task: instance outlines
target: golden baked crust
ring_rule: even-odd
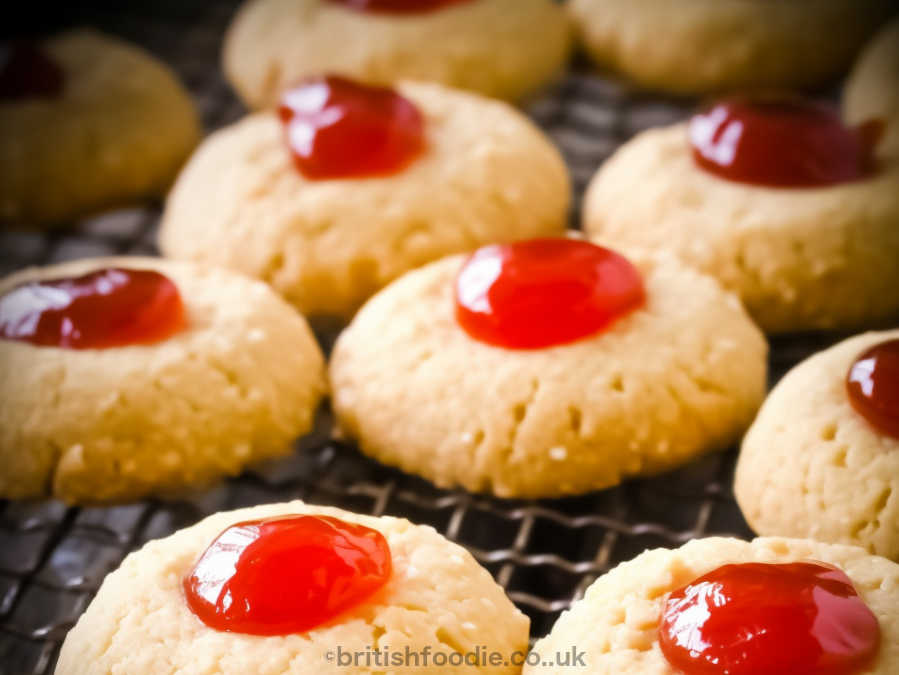
[[[26,342],[0,340],[0,471],[0,497],[17,498],[51,495],[69,502],[87,503],[126,500],[205,484],[223,476],[236,474],[248,464],[291,452],[291,440],[310,429],[325,386],[323,357],[304,319],[263,284],[223,271],[150,258],[97,258],[41,268],[32,268],[0,280],[0,293],[29,280],[79,275],[106,266],[157,269],[177,284],[189,318],[189,328],[157,344],[90,350],[76,350],[34,346]]]
[[[190,97],[169,69],[146,52],[121,40],[90,30],[73,30],[48,40],[42,45],[65,73],[65,88],[60,99],[0,103],[0,221],[18,225],[58,224],[75,217],[150,196],[158,196],[169,186],[182,162],[200,138],[199,118]]]
[[[578,671],[590,675],[678,675],[679,671],[671,667],[662,653],[657,640],[658,624],[665,595],[724,564],[739,562],[781,563],[808,560],[825,562],[841,568],[852,580],[859,594],[878,618],[882,634],[880,654],[874,666],[858,675],[893,675],[899,668],[899,565],[883,558],[871,555],[861,548],[823,544],[799,539],[759,538],[751,542],[725,538],[707,538],[692,541],[676,550],[654,549],[622,564],[598,579],[586,592],[585,597],[560,617],[549,635],[535,644],[535,652],[548,655],[569,650],[573,644],[586,653],[587,668]],[[524,667],[525,675],[556,672],[542,667]]]
[[[372,298],[338,339],[330,364],[333,405],[341,430],[358,441],[362,451],[383,462],[420,475],[441,486],[460,485],[471,491],[489,491],[503,497],[545,497],[581,493],[614,485],[626,477],[657,472],[684,463],[708,450],[723,448],[736,440],[751,420],[765,393],[767,344],[736,299],[709,278],[693,272],[673,259],[636,254],[630,257],[643,273],[648,295],[647,305],[614,323],[606,331],[571,344],[536,350],[505,350],[473,340],[454,320],[453,281],[464,259],[460,256],[449,257],[406,274]]]
[[[899,560],[899,440],[879,432],[851,407],[846,390],[845,380],[852,363],[864,350],[883,341],[899,338],[898,330],[866,333],[844,341],[805,360],[784,377],[770,395],[744,439],[735,477],[735,494],[747,521],[758,534],[807,537],[826,542],[857,545],[886,558]]]
[[[427,151],[403,171],[392,176],[350,180],[308,180],[294,167],[285,140],[281,123],[273,113],[258,113],[212,135],[190,160],[169,196],[159,235],[161,250],[169,257],[207,262],[263,279],[306,315],[336,315],[348,319],[367,297],[405,271],[448,254],[469,250],[486,243],[563,233],[570,201],[570,185],[567,170],[558,150],[529,120],[506,104],[433,84],[401,83],[398,90],[417,105],[425,118]]]
[[[818,188],[777,189],[724,180],[696,166],[692,158],[684,123],[643,132],[620,148],[599,170],[588,187],[582,219],[585,231],[613,245],[642,247],[671,252],[699,270],[717,278],[726,288],[738,294],[757,323],[767,332],[855,327],[899,314],[899,226],[899,162],[885,163],[875,175],[858,181]]]
[[[514,651],[527,651],[529,622],[482,567],[463,548],[445,539],[430,527],[414,525],[405,519],[359,515],[333,508],[307,505],[297,501],[243,509],[213,515],[164,539],[154,541],[128,556],[118,570],[107,576],[95,599],[64,641],[55,675],[99,675],[107,673],[209,675],[289,675],[359,673],[384,673],[384,667],[348,667],[326,657],[339,647],[346,652],[388,647],[392,653],[429,648],[433,653],[474,652],[477,645],[510,658]],[[235,522],[292,514],[323,514],[377,529],[388,539],[394,568],[390,580],[375,596],[327,624],[301,634],[267,637],[219,632],[209,628],[191,613],[184,600],[180,582],[215,536]],[[521,669],[510,667],[415,667],[411,664],[398,670],[405,673],[516,673]]]

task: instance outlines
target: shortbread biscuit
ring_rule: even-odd
[[[714,277],[741,297],[751,315],[767,333],[812,329],[850,328],[899,314],[899,226],[899,163],[883,164],[875,174],[860,180],[818,188],[772,188],[721,179],[695,165],[684,123],[644,132],[620,148],[600,169],[589,186],[584,205],[583,228],[612,245],[642,247],[674,253],[685,262]]]
[[[735,495],[749,524],[758,534],[809,537],[820,541],[857,545],[884,557],[899,560],[899,440],[877,430],[850,405],[845,381],[852,363],[862,352],[880,342],[899,338],[899,330],[859,334],[807,359],[785,376],[769,396],[743,442],[735,480]]]
[[[882,157],[899,158],[899,19],[895,19],[883,28],[863,51],[852,70],[845,86],[843,97],[843,112],[847,121],[854,124],[860,124],[873,119],[881,119],[886,125],[883,137],[877,147],[878,154]]]
[[[55,675],[88,675],[112,673],[143,675],[175,672],[186,675],[262,675],[364,673],[385,672],[384,667],[338,665],[335,651],[354,653],[378,648],[401,654],[408,648],[419,659],[417,668],[411,658],[406,665],[389,671],[415,673],[516,673],[521,669],[510,666],[434,666],[435,653],[448,658],[454,652],[475,654],[478,647],[511,660],[513,653],[527,651],[529,621],[511,602],[491,577],[463,548],[446,540],[431,527],[415,525],[404,519],[358,515],[336,509],[291,502],[216,514],[165,539],[154,541],[128,556],[119,569],[108,576],[92,603],[65,640]],[[270,637],[220,632],[206,626],[188,609],[180,583],[212,540],[228,526],[243,521],[293,514],[316,514],[332,516],[381,531],[391,550],[393,569],[390,580],[375,596],[322,626],[300,634]],[[427,650],[429,663],[422,661]]]
[[[596,64],[622,74],[642,87],[680,94],[695,94],[752,88],[798,88],[825,84],[846,71],[860,46],[890,10],[888,0],[839,0],[772,2],[749,0],[681,0],[672,3],[653,0],[571,0],[568,5],[584,47]]]
[[[460,486],[505,497],[546,497],[580,493],[611,486],[630,476],[654,473],[679,465],[708,450],[724,448],[738,439],[764,397],[767,343],[736,300],[711,279],[691,271],[672,258],[637,255],[630,258],[643,274],[647,297],[646,305],[619,319],[602,332],[573,343],[536,350],[506,350],[474,340],[459,326],[454,315],[454,281],[465,257],[452,256],[406,274],[371,299],[337,341],[330,365],[333,404],[341,430],[357,440],[364,453],[444,486]]]
[[[0,222],[16,225],[60,224],[78,216],[163,193],[200,136],[199,120],[191,99],[171,71],[148,53],[118,39],[90,30],[73,30],[42,42],[39,47],[62,69],[65,80],[60,98],[0,101]]]
[[[26,281],[82,275],[107,266],[158,270],[177,284],[187,314],[188,328],[156,344],[83,350],[39,346],[0,338],[0,497],[7,498],[54,496],[69,502],[100,502],[131,499],[203,484],[237,472],[250,463],[289,453],[292,439],[309,430],[325,387],[323,357],[304,319],[262,283],[222,271],[148,258],[103,258],[25,270],[0,281],[0,294]]]
[[[368,296],[405,271],[445,255],[472,249],[486,243],[563,233],[570,201],[570,185],[566,167],[558,151],[530,121],[507,105],[433,84],[403,83],[398,91],[417,105],[425,118],[426,151],[401,172],[387,177],[335,180],[308,180],[294,167],[280,121],[273,113],[259,113],[212,135],[191,159],[169,197],[160,232],[160,246],[166,256],[206,262],[233,269],[264,280],[307,315],[334,315],[348,318]]]
[[[571,42],[567,18],[562,8],[551,0],[474,0],[428,12],[401,15],[360,11],[326,0],[250,0],[238,14],[227,34],[223,56],[225,73],[241,97],[253,109],[272,105],[284,89],[307,76],[334,73],[376,84],[389,84],[402,79],[429,80],[499,98],[517,100],[545,84],[562,68],[568,56]]]
[[[874,665],[858,675],[891,675],[899,670],[899,565],[855,547],[831,545],[796,539],[762,538],[749,542],[726,538],[708,538],[692,541],[676,550],[657,549],[645,552],[631,561],[623,563],[596,581],[586,592],[585,598],[577,602],[557,621],[550,634],[535,644],[534,651],[546,655],[570,650],[573,645],[585,654],[586,667],[578,671],[590,675],[678,675],[679,671],[671,666],[660,649],[658,638],[659,621],[667,594],[725,564],[750,562],[783,563],[813,560],[837,566],[851,579],[858,593],[877,618],[881,629],[881,643],[879,655]],[[552,668],[527,666],[523,671],[527,675],[558,672]]]

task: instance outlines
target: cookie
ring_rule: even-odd
[[[800,2],[747,2],[743,0],[687,0],[675,3],[659,3],[654,0],[571,0],[567,6],[578,30],[581,43],[592,60],[600,66],[621,74],[643,88],[685,95],[754,88],[803,88],[825,84],[845,72],[864,41],[890,11],[886,0],[825,0],[810,7]]]
[[[675,675],[682,672],[670,664],[662,650],[659,639],[660,623],[668,594],[721,566],[737,563],[787,563],[816,561],[835,566],[848,576],[860,597],[877,619],[881,639],[874,663],[856,672],[868,675],[889,675],[899,669],[899,565],[880,557],[870,555],[860,548],[831,545],[796,539],[762,538],[749,542],[725,538],[708,538],[690,542],[676,550],[657,549],[645,552],[633,560],[623,563],[596,581],[586,592],[585,598],[577,602],[557,621],[550,634],[536,643],[533,650],[542,656],[570,650],[573,644],[583,655],[585,665],[579,672],[593,674],[638,675]],[[525,666],[524,674],[559,672],[550,667]],[[791,649],[800,650],[808,645],[794,642]],[[796,672],[762,669],[754,672]],[[739,646],[747,645],[734,637],[732,641]],[[745,651],[753,652],[754,644]]]
[[[847,389],[847,375],[854,361],[867,349],[886,340],[899,338],[899,329],[858,335],[807,359],[788,373],[771,393],[744,440],[736,473],[734,492],[749,525],[760,534],[810,537],[822,541],[857,545],[879,555],[899,561],[899,439],[878,429],[853,407]]]
[[[402,79],[433,81],[499,98],[517,100],[541,87],[563,68],[569,54],[570,42],[568,22],[563,9],[550,0],[471,0],[453,3],[427,11],[394,13],[350,8],[351,3],[331,0],[251,0],[239,12],[227,34],[223,53],[224,69],[231,83],[248,106],[259,109],[276,103],[282,91],[304,77],[325,73],[336,73],[376,84],[389,84]]]
[[[880,30],[860,55],[847,80],[842,99],[844,117],[851,123],[860,124],[872,119],[881,119],[885,124],[884,137],[878,148],[883,157],[899,158],[899,19],[895,19]]]
[[[0,317],[5,339],[0,339],[0,486],[2,498],[54,496],[72,503],[116,501],[181,490],[237,473],[248,464],[291,452],[291,441],[309,429],[325,388],[323,358],[306,321],[263,284],[227,272],[147,258],[103,258],[25,270],[0,281]],[[70,341],[65,347],[50,346],[51,326],[27,316],[15,322],[16,303],[52,309],[60,294],[91,272],[119,269],[156,271],[175,288],[173,305],[184,313],[165,333],[139,343],[133,335],[102,347],[72,341],[89,338],[83,325],[67,330],[64,317],[59,329]],[[101,331],[119,330],[109,305],[98,304],[87,307],[86,326]],[[163,302],[159,293],[139,306],[153,313]],[[76,280],[34,288],[24,283],[63,279]],[[143,331],[152,330],[166,315],[159,312],[153,321],[144,320]],[[116,280],[108,275],[94,282],[108,287]],[[128,312],[128,297],[113,310]],[[141,324],[141,317],[128,319],[132,327]],[[16,330],[21,338],[9,339]]]
[[[520,667],[457,664],[458,657],[484,650],[500,652],[504,658],[527,649],[529,620],[515,607],[489,575],[463,548],[446,540],[430,527],[414,525],[405,519],[357,515],[336,509],[291,502],[216,514],[165,539],[154,541],[128,556],[119,569],[109,575],[92,603],[64,641],[56,675],[126,672],[135,675],[164,672],[278,675],[290,673],[361,673],[392,672],[515,673]],[[292,515],[325,516],[376,530],[388,544],[393,568],[385,584],[374,594],[320,626],[290,634],[265,635],[222,632],[205,625],[189,608],[181,583],[216,536],[226,528],[244,520],[281,518]],[[376,650],[403,657],[407,649],[413,656],[390,668],[360,659],[356,665],[338,662],[338,648],[344,655]]]
[[[148,53],[121,40],[88,29],[71,30],[37,44],[18,44],[6,53],[6,65],[0,65],[0,221],[18,226],[60,224],[79,216],[162,194],[199,138],[200,126],[193,103],[172,72]]]
[[[336,342],[330,365],[333,407],[342,432],[357,440],[362,451],[382,462],[422,476],[442,487],[456,486],[506,497],[554,497],[609,487],[630,476],[656,473],[684,463],[706,451],[729,446],[749,423],[765,393],[767,343],[736,300],[711,279],[687,269],[671,257],[636,254],[629,259],[645,287],[645,297],[609,324],[578,339],[552,333],[582,310],[591,288],[563,274],[540,288],[526,286],[543,272],[524,266],[515,273],[525,297],[506,319],[522,330],[506,347],[476,339],[461,323],[456,287],[463,275],[474,283],[496,276],[496,261],[481,255],[504,247],[486,247],[470,259],[454,255],[406,274],[369,300]],[[598,293],[613,295],[622,280],[611,279]],[[558,344],[542,347],[528,339],[548,336]],[[477,304],[490,302],[476,299],[467,321],[477,321]],[[529,298],[536,307],[532,314],[526,306]]]
[[[558,151],[530,121],[507,105],[433,84],[402,83],[396,91],[421,114],[425,149],[398,173],[383,176],[337,179],[308,179],[295,165],[280,121],[274,113],[257,113],[209,137],[189,162],[168,198],[158,242],[166,256],[221,265],[265,281],[305,314],[349,317],[367,297],[403,272],[444,255],[473,249],[482,244],[564,232],[570,200],[570,185],[566,167]]]
[[[817,186],[779,187],[725,179],[697,164],[692,152],[686,123],[645,131],[621,147],[599,170],[588,187],[582,219],[585,231],[614,245],[640,247],[671,252],[690,265],[716,278],[723,286],[739,295],[752,316],[767,333],[814,329],[848,328],[883,320],[899,313],[899,266],[895,265],[899,255],[899,190],[899,163],[885,163],[858,179]],[[786,166],[786,159],[768,164],[776,168]],[[764,167],[769,151],[765,149],[759,168]],[[835,145],[827,144],[824,153]]]

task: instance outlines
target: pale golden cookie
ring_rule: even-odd
[[[772,2],[752,0],[680,0],[673,2],[654,0],[569,0],[568,5],[586,51],[596,63],[628,77],[642,87],[680,94],[701,94],[715,91],[755,88],[796,88],[824,84],[846,71],[858,49],[889,11],[889,0],[836,0]]]
[[[883,341],[899,338],[899,329],[855,336],[804,361],[785,376],[769,396],[743,442],[735,480],[735,495],[748,522],[758,534],[810,537],[820,541],[857,545],[884,557],[899,560],[899,440],[877,430],[851,406],[846,389],[846,377],[853,362],[863,351]]]
[[[891,22],[879,31],[869,45],[865,47],[850,74],[845,87],[843,97],[843,112],[847,121],[854,124],[860,124],[872,119],[882,119],[886,124],[885,134],[876,149],[881,157],[899,158],[899,18]]]
[[[160,230],[160,246],[166,256],[207,262],[265,280],[306,315],[350,316],[367,297],[403,272],[444,255],[469,250],[486,243],[563,233],[570,201],[570,185],[566,167],[558,151],[528,119],[505,104],[433,84],[402,83],[398,91],[417,105],[425,118],[426,151],[401,172],[388,177],[336,180],[308,180],[294,167],[279,119],[273,113],[259,113],[212,135],[191,159],[170,195]]]
[[[0,221],[16,225],[57,224],[78,216],[162,193],[169,185],[183,161],[196,143],[200,133],[198,117],[191,100],[172,72],[145,51],[118,39],[90,30],[73,30],[42,42],[40,47],[64,72],[63,92],[59,98],[0,101]]]
[[[722,179],[698,167],[692,157],[685,123],[643,132],[620,148],[600,169],[590,183],[584,204],[583,228],[613,245],[642,247],[674,253],[685,262],[714,277],[741,297],[751,315],[766,332],[851,327],[888,318],[899,313],[899,226],[899,163],[884,164],[874,175],[861,180],[818,188],[770,188]]]
[[[150,345],[81,350],[36,346],[26,342],[0,339],[0,496],[6,498],[53,496],[72,502],[94,502],[130,499],[204,484],[226,475],[236,474],[249,463],[289,453],[292,439],[309,430],[325,387],[323,357],[304,319],[263,284],[227,272],[149,258],[96,259],[26,270],[0,280],[0,294],[26,281],[76,276],[107,266],[158,270],[176,283],[187,313],[189,327],[161,342]]]
[[[861,597],[878,619],[881,631],[881,648],[875,664],[857,675],[892,675],[899,670],[899,565],[855,547],[828,545],[800,539],[761,538],[749,542],[725,538],[708,538],[692,541],[676,550],[659,549],[648,551],[628,562],[623,563],[596,581],[586,592],[585,598],[577,602],[557,621],[550,634],[534,645],[534,651],[547,656],[570,649],[572,645],[585,652],[587,666],[577,671],[586,675],[678,675],[680,671],[672,667],[664,657],[658,642],[658,624],[666,595],[725,564],[746,562],[783,563],[813,560],[835,565],[847,574]],[[552,673],[556,670],[525,666],[524,674]]]
[[[643,274],[648,304],[617,320],[603,332],[570,344],[535,350],[508,350],[476,341],[458,325],[454,315],[454,281],[465,257],[453,256],[406,274],[371,299],[339,338],[329,365],[334,407],[341,430],[358,441],[362,451],[380,461],[420,475],[441,486],[462,486],[471,491],[488,491],[500,496],[545,497],[581,493],[614,485],[630,476],[654,473],[682,464],[708,450],[723,448],[738,439],[764,397],[767,345],[738,302],[709,278],[693,272],[671,258],[640,256],[630,257]]]
[[[249,107],[260,108],[274,104],[282,91],[302,78],[323,73],[334,73],[376,84],[388,84],[403,79],[429,80],[499,98],[516,100],[544,85],[562,68],[569,54],[570,40],[568,23],[564,10],[551,0],[475,0],[425,13],[400,15],[359,11],[327,0],[251,0],[242,8],[228,32],[223,55],[225,74]]]
[[[216,514],[165,539],[154,541],[128,556],[119,569],[108,576],[92,603],[65,640],[55,675],[98,675],[106,673],[204,675],[261,675],[367,673],[385,672],[383,667],[347,667],[327,658],[337,650],[355,652],[378,647],[402,654],[407,647],[422,659],[426,648],[432,661],[388,671],[410,673],[516,673],[518,667],[434,667],[434,653],[473,652],[479,646],[506,656],[527,650],[529,621],[505,595],[502,589],[465,549],[445,539],[430,527],[415,525],[404,519],[358,515],[333,508],[290,502]],[[290,514],[322,514],[376,529],[384,535],[391,550],[393,570],[390,580],[376,595],[324,625],[301,634],[268,637],[220,632],[206,626],[188,609],[180,582],[218,533],[237,522]]]

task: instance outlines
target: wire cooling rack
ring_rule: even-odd
[[[330,419],[322,410],[314,433],[299,442],[296,454],[254,470],[185,501],[167,502],[152,500],[108,508],[69,508],[58,502],[0,502],[0,675],[50,674],[67,631],[85,609],[107,573],[117,567],[124,556],[150,539],[163,537],[216,511],[298,498],[376,515],[391,514],[429,525],[470,550],[532,619],[532,637],[547,633],[558,616],[599,574],[651,547],[676,547],[692,538],[714,534],[751,537],[730,492],[736,450],[709,456],[678,471],[581,497],[547,501],[498,500],[457,491],[445,491],[364,458],[350,446],[329,439]],[[572,223],[584,188],[594,170],[622,142],[640,130],[684,117],[686,104],[637,96],[616,82],[573,70],[526,110],[560,146],[572,171],[577,196]],[[222,33],[235,7],[232,3],[150,3],[148,8],[110,14],[84,9],[79,19],[142,44],[174,66],[195,96],[208,130],[236,120],[244,111],[222,78],[218,65]],[[154,254],[158,204],[109,213],[51,233],[0,231],[0,274],[29,265],[111,254]],[[772,346],[771,369],[773,382],[798,361],[842,337],[833,335],[804,335],[777,339]]]

